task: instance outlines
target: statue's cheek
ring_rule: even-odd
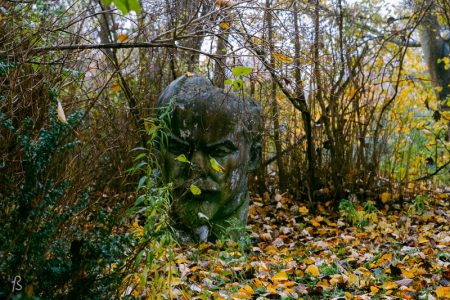
[[[241,179],[241,173],[239,169],[234,169],[231,174],[229,181],[230,185],[230,190],[235,190],[238,186]]]

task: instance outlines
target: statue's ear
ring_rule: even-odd
[[[249,172],[256,170],[259,165],[261,161],[262,153],[262,147],[260,142],[258,141],[254,141],[251,146],[250,148],[249,163]]]

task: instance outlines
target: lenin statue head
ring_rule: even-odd
[[[260,162],[261,152],[260,138],[262,123],[260,106],[252,99],[238,96],[213,86],[207,78],[196,75],[183,75],[168,86],[163,92],[158,100],[159,121],[165,123],[168,130],[166,137],[160,144],[161,164],[163,178],[166,183],[173,182],[174,189],[171,215],[180,239],[200,241],[212,240],[227,232],[235,239],[239,239],[241,232],[235,228],[245,228],[249,204],[248,187],[248,173],[255,169]],[[188,159],[179,159],[182,154]]]

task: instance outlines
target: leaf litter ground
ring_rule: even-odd
[[[382,195],[381,209],[354,206],[353,217],[348,213],[334,213],[329,202],[319,206],[312,211],[306,205],[280,195],[271,200],[258,198],[253,199],[249,212],[248,234],[244,242],[220,241],[176,247],[170,297],[176,299],[450,299],[450,218],[448,194],[436,193],[417,197],[415,201],[390,203],[388,195]]]

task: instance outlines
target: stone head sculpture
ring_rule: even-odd
[[[167,141],[160,143],[162,172],[165,182],[172,182],[174,186],[172,208],[172,215],[180,239],[203,241],[214,239],[225,232],[231,233],[232,238],[238,239],[240,234],[236,227],[245,228],[249,203],[248,190],[248,173],[256,168],[261,157],[260,135],[262,123],[260,107],[254,100],[227,93],[211,84],[207,78],[196,75],[183,75],[168,86],[161,95],[158,101],[159,118],[166,123],[168,128]],[[191,185],[199,188],[201,192],[196,196],[190,189]],[[176,158],[183,154],[189,162],[178,161]]]

